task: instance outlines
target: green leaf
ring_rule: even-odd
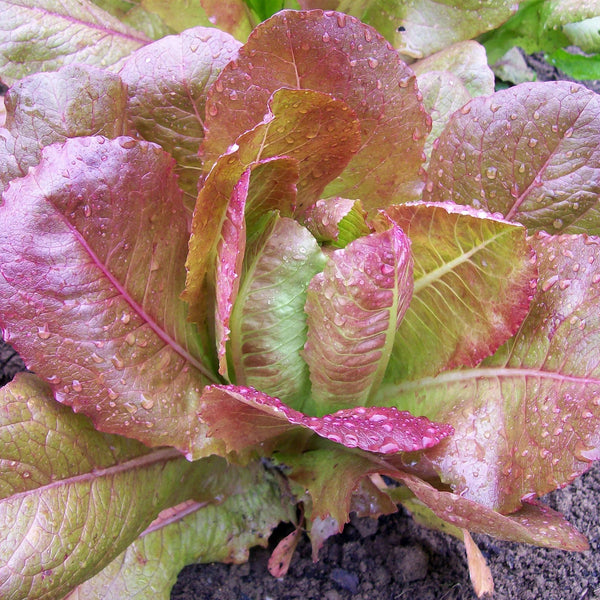
[[[27,75],[40,71],[55,71],[65,64],[80,63],[101,67],[112,65],[149,41],[144,35],[122,23],[87,0],[66,0],[59,2],[52,0],[0,0],[0,78],[9,85]]]
[[[114,138],[125,133],[127,92],[119,77],[106,71],[84,65],[68,65],[56,72],[35,74],[25,78],[14,85],[6,95],[7,112],[6,131],[0,133],[5,142],[0,148],[0,193],[4,190],[12,179],[25,175],[30,167],[39,164],[42,147],[58,142],[64,142],[67,138],[96,135]]]
[[[99,597],[105,600],[146,600],[150,595],[157,600],[169,600],[171,589],[181,569],[188,564],[214,562],[239,563],[247,561],[251,546],[266,546],[270,534],[280,521],[295,521],[295,506],[280,490],[276,477],[251,465],[243,469],[228,467],[244,481],[239,490],[219,504],[209,504],[190,501],[163,512],[130,547],[94,577],[76,588],[65,600],[86,600]],[[246,474],[249,470],[256,474],[252,480]]]
[[[205,439],[205,429],[194,412],[203,387],[215,377],[203,332],[187,321],[186,305],[177,298],[183,288],[188,220],[176,179],[173,160],[156,145],[123,137],[112,141],[101,137],[75,139],[44,149],[41,162],[25,177],[14,181],[4,195],[4,204],[0,209],[0,237],[11,241],[0,248],[0,322],[4,328],[4,340],[10,341],[31,368],[51,383],[57,399],[88,415],[100,430],[132,436],[150,445],[174,445],[193,458],[217,451],[219,446]]]
[[[272,396],[276,396],[293,408],[306,411],[303,405],[311,393],[308,367],[299,354],[306,340],[306,316],[303,310],[306,299],[306,289],[313,276],[322,270],[326,260],[316,241],[307,230],[291,219],[276,217],[268,227],[268,232],[262,236],[256,249],[250,251],[251,260],[245,266],[243,279],[231,319],[231,329],[230,358],[235,370],[235,380],[238,385],[252,386]]]
[[[326,184],[341,172],[359,146],[359,126],[356,118],[344,103],[315,91],[282,89],[274,93],[269,105],[269,112],[260,124],[240,137],[230,151],[221,157],[208,176],[199,194],[194,213],[188,258],[186,264],[188,272],[184,297],[190,305],[190,315],[193,320],[203,321],[208,300],[205,288],[207,275],[214,266],[217,244],[220,237],[228,205],[235,186],[246,169],[268,158],[283,157],[297,161],[299,173],[295,211],[299,216],[320,196]],[[261,177],[268,179],[270,168],[280,172],[281,165],[265,164]]]
[[[240,44],[228,34],[213,28],[195,27],[175,36],[169,36],[139,49],[121,63],[119,73],[128,88],[128,116],[133,130],[149,141],[157,143],[174,157],[178,164],[179,185],[188,195],[188,203],[191,211],[196,200],[199,176],[202,164],[198,151],[204,136],[204,127],[206,91],[226,64],[236,56]]]
[[[600,419],[600,374],[598,348],[600,325],[597,307],[600,300],[600,239],[580,235],[551,236],[538,234],[530,241],[538,257],[539,286],[529,313],[516,335],[477,368],[445,372],[434,378],[426,378],[382,388],[378,403],[390,405],[451,424],[455,430],[454,436],[426,452],[427,464],[432,463],[444,482],[451,485],[455,493],[505,513],[517,510],[523,501],[564,486],[589,468],[590,462],[600,456],[598,431]]]
[[[364,405],[375,391],[383,376],[388,363],[396,331],[411,299],[413,286],[412,261],[408,239],[399,227],[393,225],[388,230],[362,237],[352,242],[346,248],[332,252],[322,273],[315,275],[309,285],[305,310],[308,316],[308,334],[303,356],[309,366],[313,401],[320,415],[345,407]]]
[[[560,49],[555,51],[546,57],[549,62],[574,79],[583,80],[596,80],[600,79],[600,54],[595,54],[590,56],[577,54],[573,54],[565,50]]]
[[[524,228],[492,217],[487,213],[450,204],[440,205],[413,204],[390,206],[385,212],[410,238],[414,265],[414,287],[412,301],[395,337],[386,379],[396,381],[434,375],[445,369],[476,365],[484,358],[492,354],[517,331],[528,311],[537,281],[535,256],[526,240]]]
[[[50,388],[33,374],[18,374],[15,380],[0,390],[0,440],[2,459],[0,473],[0,519],[4,525],[0,538],[0,595],[4,598],[61,598],[71,589],[104,567],[136,538],[162,510],[194,496],[199,480],[192,476],[207,467],[202,463],[189,463],[174,449],[150,450],[138,442],[97,432],[86,418],[53,401]],[[217,466],[211,458],[208,462],[213,469]]]
[[[432,153],[424,200],[440,202],[450,201],[484,208],[491,213],[501,213],[507,219],[522,223],[530,230],[600,234],[600,222],[598,196],[600,192],[600,96],[577,84],[565,82],[525,83],[496,93],[488,97],[475,98],[453,115]]]
[[[396,0],[341,0],[337,10],[351,14],[370,24],[383,34],[389,42],[403,54],[413,58],[424,58],[457,42],[471,39],[484,32],[496,28],[504,22],[516,11],[517,5],[510,0],[412,0],[400,2]]]

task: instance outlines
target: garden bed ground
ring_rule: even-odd
[[[208,564],[186,567],[180,575],[171,595],[172,600],[459,600],[475,598],[469,579],[463,545],[451,537],[417,526],[405,512],[401,512],[378,520],[354,519],[342,534],[331,538],[322,550],[320,563],[312,564],[309,541],[305,538],[300,544],[287,576],[281,580],[273,578],[267,571],[268,549],[253,549],[248,563],[241,565]],[[581,554],[568,553],[497,541],[478,535],[476,540],[491,566],[496,586],[495,600],[600,600],[600,463],[596,463],[590,471],[565,489],[551,494],[544,499],[550,506],[562,512],[573,525],[586,534],[590,542],[590,550]],[[0,342],[0,386],[25,366],[11,348]],[[529,57],[527,62],[537,71],[539,80],[563,78],[538,57]],[[599,81],[589,86],[600,92]]]

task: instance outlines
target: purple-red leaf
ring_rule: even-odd
[[[323,272],[315,276],[309,286],[305,310],[308,316],[308,336],[303,355],[310,369],[313,399],[319,414],[324,414],[334,409],[365,404],[376,389],[386,369],[397,329],[411,299],[413,286],[412,263],[409,240],[399,227],[392,225],[388,230],[362,237],[352,242],[345,248],[331,253]]]
[[[438,374],[441,370],[474,365],[491,354],[516,332],[527,313],[536,288],[537,276],[535,256],[526,240],[526,232],[522,226],[507,223],[484,212],[448,203],[435,205],[416,203],[389,207],[383,214],[398,225],[410,239],[414,265],[414,288],[412,301],[396,335],[386,379],[396,381]]]
[[[427,416],[431,419],[449,423],[456,429],[453,437],[426,453],[444,482],[451,485],[456,493],[502,512],[512,512],[520,507],[523,499],[539,496],[568,483],[589,468],[590,462],[600,456],[600,312],[600,239],[580,235],[555,237],[539,234],[530,240],[538,258],[539,285],[529,313],[516,335],[477,368],[443,372],[435,378],[425,378],[381,388],[381,395],[375,401]]]
[[[328,187],[328,194],[364,199],[366,209],[388,203],[393,198],[411,199],[423,187],[420,173],[424,140],[430,129],[430,120],[422,107],[414,75],[377,31],[352,17],[339,13],[283,11],[258,26],[240,51],[239,58],[228,65],[210,90],[207,102],[207,132],[203,147],[206,171],[243,132],[250,130],[263,119],[270,96],[279,88],[308,89],[322,92],[344,101],[360,119],[362,144],[360,149],[340,178]]]
[[[297,186],[296,212],[301,213],[318,199],[326,184],[341,172],[359,146],[359,125],[354,115],[344,103],[319,92],[282,89],[274,94],[269,104],[269,112],[260,124],[240,137],[230,151],[219,159],[207,178],[199,194],[194,213],[187,263],[188,274],[184,298],[190,305],[190,318],[201,321],[204,316],[206,299],[204,293],[206,275],[214,263],[216,246],[229,201],[234,187],[246,169],[270,158],[285,157],[297,162],[299,175]],[[261,178],[277,177],[283,167],[282,162],[262,166]],[[285,181],[288,188],[291,181],[289,172]],[[278,185],[269,184],[272,189],[281,191]],[[254,205],[254,214],[260,209]]]
[[[600,95],[573,83],[561,82],[522,84],[487,97],[475,98],[454,114],[432,153],[424,200],[451,201],[502,213],[507,219],[520,222],[530,230],[600,234],[600,224]]]
[[[178,299],[185,277],[184,265],[187,234],[187,216],[176,181],[173,160],[155,145],[126,138],[112,140],[98,137],[69,139],[64,145],[45,148],[40,164],[25,177],[14,181],[4,195],[5,202],[0,211],[0,236],[4,241],[0,249],[0,320],[5,336],[39,375],[50,382],[58,400],[89,416],[100,430],[131,436],[150,445],[172,445],[194,457],[217,448],[205,440],[205,427],[196,420],[194,408],[204,386],[212,380],[211,363],[201,331],[187,321],[185,304]]]
[[[322,437],[350,448],[359,448],[367,451],[386,454],[423,449],[434,446],[444,438],[452,434],[452,428],[444,424],[434,423],[423,417],[413,417],[409,412],[400,412],[393,408],[361,407],[343,410],[321,417],[310,417],[292,409],[275,398],[249,387],[212,385],[205,388],[199,412],[202,421],[209,425],[210,434],[224,441],[229,451],[238,451],[271,439],[297,428],[308,429]]]

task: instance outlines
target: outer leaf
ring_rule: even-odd
[[[64,66],[57,73],[38,73],[21,80],[10,89],[6,96],[7,112],[6,131],[0,134],[7,141],[6,146],[0,146],[0,193],[6,188],[11,179],[25,175],[29,167],[38,164],[42,147],[74,137],[98,134],[111,138],[121,135],[125,132],[126,91],[119,77],[106,71],[83,65]]]
[[[584,551],[589,548],[586,538],[567,523],[562,515],[537,502],[528,502],[517,512],[506,516],[487,508],[460,495],[438,490],[414,476],[405,474],[398,474],[395,476],[408,486],[414,494],[440,518],[455,526],[477,533],[484,533],[500,539],[574,551]]]
[[[235,370],[235,380],[238,385],[252,386],[271,396],[275,396],[294,408],[308,410],[304,404],[310,396],[310,384],[308,367],[299,354],[306,340],[306,316],[303,310],[306,299],[306,289],[312,277],[323,269],[325,259],[316,241],[308,231],[290,218],[276,218],[256,249],[251,252],[251,259],[246,266],[244,278],[232,317],[231,360]]]
[[[9,85],[22,77],[38,71],[54,71],[66,64],[79,63],[104,67],[115,63],[149,41],[144,35],[125,25],[87,0],[61,0],[60,4],[53,0],[0,0],[0,78]]]
[[[540,235],[532,241],[538,257],[540,285],[529,314],[515,337],[478,368],[447,372],[438,376],[399,384],[384,391],[380,402],[452,424],[456,434],[438,450],[427,451],[427,456],[446,482],[452,485],[456,493],[502,512],[511,512],[519,508],[522,499],[541,495],[566,484],[588,469],[590,461],[600,456],[600,362],[598,357],[600,322],[597,307],[600,300],[600,240],[583,236],[544,237]]]
[[[226,67],[211,90],[207,102],[207,133],[203,148],[206,171],[237,137],[261,121],[271,94],[281,88],[310,89],[326,93],[347,103],[360,119],[362,143],[361,148],[341,177],[327,189],[328,195],[339,195],[381,205],[393,198],[414,196],[421,187],[420,171],[424,139],[430,128],[429,119],[423,109],[412,72],[376,31],[352,18],[337,13],[282,11],[257,27],[240,53],[239,59]],[[344,142],[336,141],[335,148]]]
[[[399,2],[395,0],[341,0],[338,10],[352,14],[377,28],[401,53],[414,58],[422,58],[441,50],[459,41],[471,39],[484,32],[497,27],[509,18],[517,9],[517,5],[509,0],[410,0]]]
[[[490,212],[501,212],[507,219],[517,221],[534,230],[600,233],[598,198],[600,191],[600,96],[575,84],[565,82],[524,83],[486,98],[475,98],[455,114],[439,139],[439,143],[432,154],[424,200],[451,201],[485,208]]]
[[[226,442],[229,451],[238,451],[273,438],[297,428],[303,428],[316,433],[322,437],[351,448],[357,447],[364,450],[386,454],[432,447],[445,437],[452,434],[452,429],[445,425],[431,422],[423,418],[416,418],[406,412],[399,412],[394,409],[373,407],[367,408],[361,407],[343,410],[323,417],[310,417],[290,408],[278,400],[252,388],[214,385],[205,388],[199,413],[203,420],[210,425],[210,432]]]
[[[281,89],[272,96],[270,111],[261,124],[240,137],[229,153],[225,154],[213,168],[199,194],[194,214],[187,263],[188,273],[184,298],[190,305],[190,316],[200,322],[204,315],[206,299],[204,295],[205,278],[215,259],[216,246],[234,187],[246,169],[268,158],[287,157],[297,162],[299,172],[297,213],[301,213],[318,198],[327,183],[342,171],[359,145],[358,124],[353,114],[344,103],[318,92]],[[281,166],[264,166],[263,178],[269,176],[268,168],[281,169]]]
[[[0,540],[0,593],[3,598],[20,599],[46,597],[60,598],[76,585],[100,570],[131,543],[162,509],[191,497],[198,482],[189,476],[205,465],[190,463],[172,448],[151,452],[141,444],[120,437],[101,434],[94,430],[88,420],[53,401],[49,387],[31,374],[18,374],[15,380],[0,390],[0,425],[2,453],[0,519],[4,525]]]
[[[226,64],[236,56],[240,44],[228,34],[213,28],[196,27],[188,30],[177,36],[170,36],[141,48],[125,60],[119,72],[121,77],[128,87],[129,101],[128,109],[131,126],[147,140],[158,143],[177,160],[181,188],[191,196],[190,203],[192,208],[197,195],[197,184],[202,162],[197,152],[204,135],[205,103],[206,91]]]
[[[214,505],[190,501],[163,512],[157,520],[124,552],[95,577],[79,586],[64,600],[87,600],[91,598],[101,598],[105,600],[147,600],[150,596],[158,600],[169,600],[170,592],[180,570],[188,564],[202,562],[228,562],[241,563],[248,559],[248,549],[252,546],[266,546],[270,534],[280,521],[295,521],[295,506],[287,498],[283,499],[276,482],[268,473],[260,471],[261,481],[244,482],[244,489],[226,499],[222,504]],[[236,470],[241,479],[247,479],[241,469]]]
[[[396,331],[411,299],[413,286],[412,261],[408,239],[399,227],[393,225],[387,231],[371,234],[353,241],[345,249],[332,252],[323,272],[315,276],[309,286],[305,310],[308,316],[308,336],[303,355],[310,369],[313,400],[320,415],[338,408],[365,404],[380,382],[387,366]]]
[[[0,215],[0,237],[5,240],[0,257],[0,314],[5,336],[36,372],[49,381],[59,400],[88,415],[99,429],[113,433],[124,433],[152,445],[174,445],[193,458],[215,450],[204,438],[205,429],[196,419],[195,406],[201,391],[211,376],[200,333],[186,319],[186,307],[177,297],[183,286],[187,220],[170,157],[153,145],[123,137],[113,141],[99,137],[70,139],[63,147],[50,146],[44,152],[40,165],[9,187]]]
[[[418,78],[426,73],[434,71],[447,71],[458,77],[468,92],[473,97],[494,93],[494,75],[488,64],[485,49],[482,45],[472,40],[456,43],[426,58],[413,63],[411,67]]]
[[[453,205],[428,205],[422,204],[390,206],[385,212],[410,238],[414,263],[414,288],[412,301],[396,335],[386,377],[394,381],[438,374],[442,370],[465,366],[475,366],[484,358],[492,354],[517,331],[527,313],[536,288],[537,276],[535,257],[526,241],[524,228],[493,218],[487,213]]]
[[[337,248],[343,248],[352,241],[360,237],[371,233],[371,229],[367,223],[367,215],[363,208],[360,200],[351,200],[338,197],[334,197],[326,200],[320,199],[306,212],[304,220],[306,226],[320,243],[328,243]]]

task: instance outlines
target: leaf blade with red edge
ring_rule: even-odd
[[[211,434],[224,441],[229,451],[239,451],[275,438],[280,435],[300,428],[316,433],[321,437],[348,447],[386,454],[417,450],[434,446],[452,433],[452,428],[444,424],[434,423],[425,418],[417,418],[406,412],[400,412],[393,408],[363,407],[342,410],[322,417],[311,417],[294,410],[275,398],[249,387],[213,385],[205,388],[198,414],[209,427]]]
[[[10,341],[32,369],[51,383],[57,399],[88,415],[100,430],[132,436],[150,445],[173,445],[193,457],[218,448],[205,438],[205,428],[195,417],[194,407],[205,384],[213,380],[212,359],[202,333],[186,320],[186,305],[177,298],[185,279],[184,263],[188,222],[170,157],[155,145],[126,138],[113,140],[97,137],[69,139],[64,145],[45,148],[41,162],[25,177],[15,181],[4,195],[5,202],[0,211],[0,232],[8,242],[2,245],[0,257],[0,316],[5,340]]]
[[[386,379],[396,381],[436,375],[443,370],[467,366],[474,366],[493,353],[509,338],[516,333],[528,311],[537,283],[535,255],[527,242],[525,229],[493,217],[487,213],[447,203],[436,205],[421,204],[393,205],[382,213],[401,227],[411,241],[415,281],[412,301],[396,335]]]
[[[531,231],[543,230],[556,232],[600,234],[600,219],[597,199],[600,189],[600,96],[574,83],[562,82],[525,83],[484,98],[475,98],[454,114],[432,153],[424,199],[430,201],[450,201],[484,208],[493,213],[500,212],[508,219],[522,223]]]
[[[203,149],[207,170],[243,132],[251,129],[263,118],[269,97],[279,88],[310,89],[326,93],[347,103],[360,119],[362,139],[361,148],[340,177],[327,188],[327,194],[363,199],[366,209],[374,208],[370,203],[388,203],[393,198],[413,199],[422,186],[421,169],[423,144],[430,127],[430,121],[421,104],[413,73],[377,31],[342,13],[324,13],[317,11],[283,11],[258,26],[240,52],[238,60],[226,67],[209,93],[207,104],[207,132]]]
[[[389,229],[359,238],[344,248],[331,253],[322,273],[315,276],[309,285],[305,310],[308,316],[308,334],[303,356],[309,367],[312,386],[312,399],[320,415],[337,408],[366,404],[382,379],[388,363],[397,328],[410,302],[413,290],[412,259],[409,240],[399,227],[393,224]]]
[[[450,484],[456,492],[502,512],[512,512],[521,507],[522,499],[538,496],[563,486],[588,469],[591,461],[598,457],[600,444],[600,364],[597,353],[600,324],[598,320],[600,239],[581,235],[550,236],[538,234],[530,240],[537,255],[540,283],[529,313],[517,334],[477,368],[445,372],[434,378],[425,378],[381,388],[377,403],[390,405],[451,424],[455,430],[453,438],[426,452],[426,460],[431,462],[444,482]]]

